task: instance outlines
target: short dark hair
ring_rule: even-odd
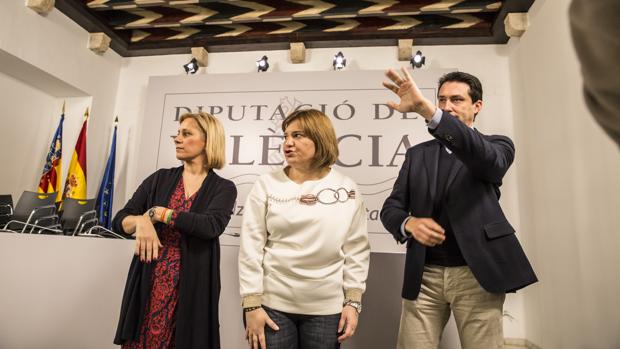
[[[479,100],[483,100],[482,99],[483,92],[482,87],[480,80],[476,77],[470,74],[464,72],[460,72],[451,72],[444,75],[439,79],[438,86],[438,93],[444,83],[449,82],[459,82],[467,84],[469,87],[469,95],[473,104]]]
[[[282,123],[282,131],[286,132],[287,127],[294,121],[299,121],[300,127],[303,131],[315,144],[314,168],[324,168],[333,165],[337,160],[339,155],[338,142],[332,123],[327,115],[316,109],[301,109],[293,112],[286,117]]]

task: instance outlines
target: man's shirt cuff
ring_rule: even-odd
[[[437,108],[432,118],[428,123],[427,125],[429,129],[435,129],[441,121],[443,113],[443,110],[439,108]]]
[[[409,217],[405,218],[405,219],[402,223],[400,227],[400,231],[402,236],[406,238],[409,238],[409,236],[405,230],[405,226],[408,221],[408,220],[412,218],[410,215]]]

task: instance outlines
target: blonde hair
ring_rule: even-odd
[[[189,118],[193,119],[197,122],[205,137],[205,146],[206,162],[205,166],[210,169],[212,168],[219,169],[223,168],[225,164],[225,135],[224,130],[219,120],[209,113],[203,112],[197,113],[187,113],[182,115],[179,120],[180,123]]]
[[[329,118],[321,111],[314,109],[304,109],[295,111],[288,115],[282,123],[282,130],[285,131],[288,126],[294,121],[298,121],[302,130],[315,144],[315,151],[314,164],[316,168],[324,168],[332,165],[337,161],[339,154],[337,138],[332,124]]]

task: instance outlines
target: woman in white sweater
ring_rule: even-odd
[[[240,289],[245,317],[247,338],[251,348],[288,349],[327,349],[336,348],[355,332],[368,270],[370,250],[367,232],[366,213],[361,196],[354,181],[330,167],[336,162],[338,155],[337,138],[329,118],[317,109],[295,111],[281,123],[285,138],[283,148],[288,167],[262,176],[255,184],[246,201],[242,227],[239,257],[239,271]]]

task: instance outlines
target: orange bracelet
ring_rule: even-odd
[[[160,222],[165,223],[165,219],[166,213],[168,209],[166,208],[165,207],[162,211],[162,214],[160,216]]]

